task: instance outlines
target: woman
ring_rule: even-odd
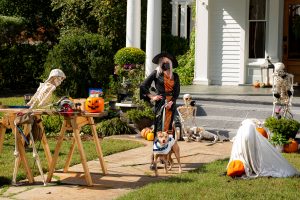
[[[177,67],[178,63],[175,57],[168,53],[164,52],[155,56],[152,61],[154,63],[159,65],[145,80],[140,87],[141,100],[142,99],[149,101],[155,102],[155,116],[154,131],[155,135],[158,131],[163,131],[173,134],[172,128],[172,124],[174,116],[176,103],[176,99],[178,98],[180,91],[180,86],[179,77],[177,73],[173,73],[173,68]],[[156,94],[150,93],[150,88],[153,82],[154,82],[156,90]],[[165,118],[163,115],[163,111],[165,105]]]
[[[154,64],[158,64],[158,66],[143,82],[140,87],[140,94],[142,99],[149,101],[155,102],[155,112],[154,133],[156,137],[157,131],[164,131],[169,134],[173,134],[172,126],[175,110],[176,112],[176,99],[178,98],[180,91],[180,86],[179,77],[177,73],[173,73],[173,68],[177,67],[178,63],[175,57],[168,53],[164,52],[155,56],[152,61]],[[154,153],[151,157],[151,162],[150,169],[153,170],[155,169],[154,162]],[[153,82],[156,89],[156,93],[151,93],[150,88]],[[163,111],[165,107],[165,112]]]

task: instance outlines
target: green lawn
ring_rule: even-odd
[[[2,153],[0,155],[0,186],[11,183],[14,164],[14,158],[13,154],[14,150],[14,140],[11,134],[6,134]],[[126,140],[108,139],[104,139],[101,143],[104,156],[142,146],[142,144],[138,142]],[[71,140],[65,140],[61,148],[56,168],[57,169],[63,168],[69,149],[71,145]],[[83,141],[84,149],[88,160],[92,160],[97,158],[95,144],[92,139],[88,141]],[[34,175],[39,175],[38,169],[36,165],[34,165],[34,160],[32,156],[32,149],[28,147],[27,152],[27,158],[29,162],[29,165],[33,171]],[[42,146],[38,141],[36,147],[40,146],[39,153],[44,171],[46,172],[48,170],[47,163]],[[75,147],[75,151],[72,158],[72,165],[80,163],[80,156]],[[53,154],[55,149],[56,141],[55,139],[49,139],[48,141],[51,152]],[[25,172],[21,166],[17,178],[19,180],[27,178]]]
[[[244,180],[242,179],[233,179],[223,175],[225,171],[228,160],[221,160],[208,164],[204,165],[200,168],[190,173],[184,173],[160,182],[153,183],[132,192],[118,199],[119,200],[133,200],[137,199],[150,200],[156,199],[165,200],[177,200],[220,199],[264,199],[276,200],[279,199],[299,199],[300,191],[300,177],[288,178],[260,178]],[[284,154],[288,161],[300,171],[300,153],[296,154]]]

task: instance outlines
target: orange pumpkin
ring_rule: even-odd
[[[297,152],[298,150],[298,142],[293,139],[289,144],[285,144],[284,147],[284,152],[289,153]]]
[[[255,88],[259,88],[260,86],[260,82],[259,81],[255,81],[253,84],[253,85]]]
[[[242,161],[238,160],[232,160],[229,164],[227,170],[227,175],[232,177],[237,176],[242,176],[245,172],[244,165]]]
[[[263,136],[268,139],[268,135],[266,131],[263,127],[257,127],[256,130]]]
[[[104,110],[104,102],[103,98],[99,97],[90,97],[86,99],[85,106],[85,111],[92,113],[96,113],[103,112]]]
[[[148,132],[151,132],[151,128],[147,127],[143,129],[142,128],[141,135],[142,137],[146,139]]]

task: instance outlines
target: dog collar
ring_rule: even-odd
[[[169,139],[167,143],[165,144],[167,145],[161,146],[160,145],[160,144],[158,140],[156,139],[153,144],[153,152],[159,154],[168,154],[170,151],[175,142],[174,138],[169,137]]]

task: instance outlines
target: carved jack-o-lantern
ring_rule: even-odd
[[[85,111],[92,113],[94,113],[103,112],[104,110],[104,102],[103,98],[99,97],[90,97],[86,99],[85,106]]]

